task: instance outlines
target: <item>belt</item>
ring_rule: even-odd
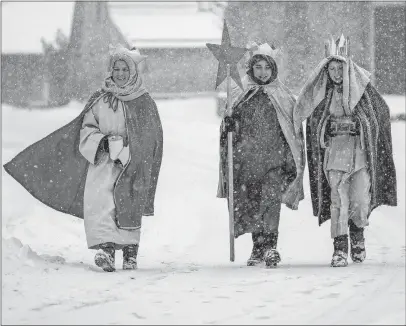
[[[331,119],[329,129],[328,127],[329,135],[332,137],[340,135],[351,135],[355,136],[360,134],[360,130],[359,126],[356,122],[351,120],[346,119],[344,120],[332,120]]]

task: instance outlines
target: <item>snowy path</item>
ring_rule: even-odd
[[[215,198],[217,184],[218,124],[213,101],[202,99],[159,103],[165,135],[164,159],[157,196],[156,217],[144,218],[138,271],[121,271],[121,252],[117,252],[117,273],[101,272],[93,263],[94,252],[87,249],[82,221],[56,212],[36,201],[3,171],[2,204],[2,268],[3,278],[2,323],[11,324],[405,324],[405,157],[405,122],[392,123],[400,202],[398,207],[381,207],[373,212],[370,227],[366,230],[367,248],[367,260],[362,264],[356,265],[351,262],[347,268],[331,268],[332,241],[329,236],[329,222],[318,227],[316,218],[312,216],[306,174],[305,179],[305,198],[296,212],[283,207],[278,247],[283,261],[277,269],[244,266],[251,249],[250,235],[244,235],[236,240],[236,262],[229,262],[227,209],[225,201]],[[28,145],[74,117],[79,111],[75,108],[47,112],[19,111],[3,106],[3,163]]]

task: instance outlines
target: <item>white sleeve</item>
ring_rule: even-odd
[[[96,157],[100,142],[105,135],[100,132],[99,125],[93,112],[93,108],[87,112],[84,116],[82,125],[82,129],[80,131],[80,137],[79,150],[82,155],[92,164],[96,164]]]

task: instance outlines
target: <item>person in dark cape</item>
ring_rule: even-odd
[[[95,264],[104,270],[110,272],[115,270],[115,250],[123,250],[123,269],[136,269],[142,216],[154,215],[154,201],[163,152],[163,133],[157,106],[144,87],[141,73],[146,69],[145,58],[135,49],[129,50],[120,45],[110,48],[109,74],[101,88],[92,95],[79,116],[69,123],[24,150],[4,166],[5,170],[35,197],[43,203],[59,211],[84,219],[84,223],[88,248],[97,250],[95,257]]]
[[[265,262],[266,267],[275,267],[281,260],[277,247],[281,206],[283,202],[291,209],[297,210],[299,202],[304,198],[302,184],[304,163],[304,145],[303,136],[295,136],[292,117],[295,98],[287,87],[279,80],[277,65],[273,57],[276,51],[266,43],[255,47],[247,64],[246,76],[241,80],[245,90],[235,89],[231,117],[228,111],[221,124],[220,145],[220,163],[219,184],[217,198],[228,198],[228,182],[227,135],[228,131],[233,131],[233,139],[234,233],[236,238],[243,234],[248,233],[252,235],[253,247],[251,255],[247,262],[247,266],[253,266]]]
[[[294,125],[298,132],[302,126],[302,122],[306,119],[306,143],[313,214],[318,217],[319,225],[331,219],[331,233],[334,249],[331,266],[339,267],[348,266],[348,232],[350,239],[350,255],[353,262],[363,262],[366,256],[364,229],[368,225],[371,212],[380,205],[397,206],[396,175],[392,151],[391,129],[389,108],[370,80],[370,73],[357,65],[349,55],[349,40],[342,35],[337,41],[331,40],[326,46],[326,56],[315,69],[300,92],[294,111]]]

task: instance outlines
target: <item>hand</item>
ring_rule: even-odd
[[[108,135],[107,137],[109,144],[111,141],[111,143],[115,142],[119,142],[123,141],[123,137],[119,135]]]
[[[224,124],[226,133],[227,132],[234,132],[236,129],[236,122],[234,118],[227,116],[224,119]]]

